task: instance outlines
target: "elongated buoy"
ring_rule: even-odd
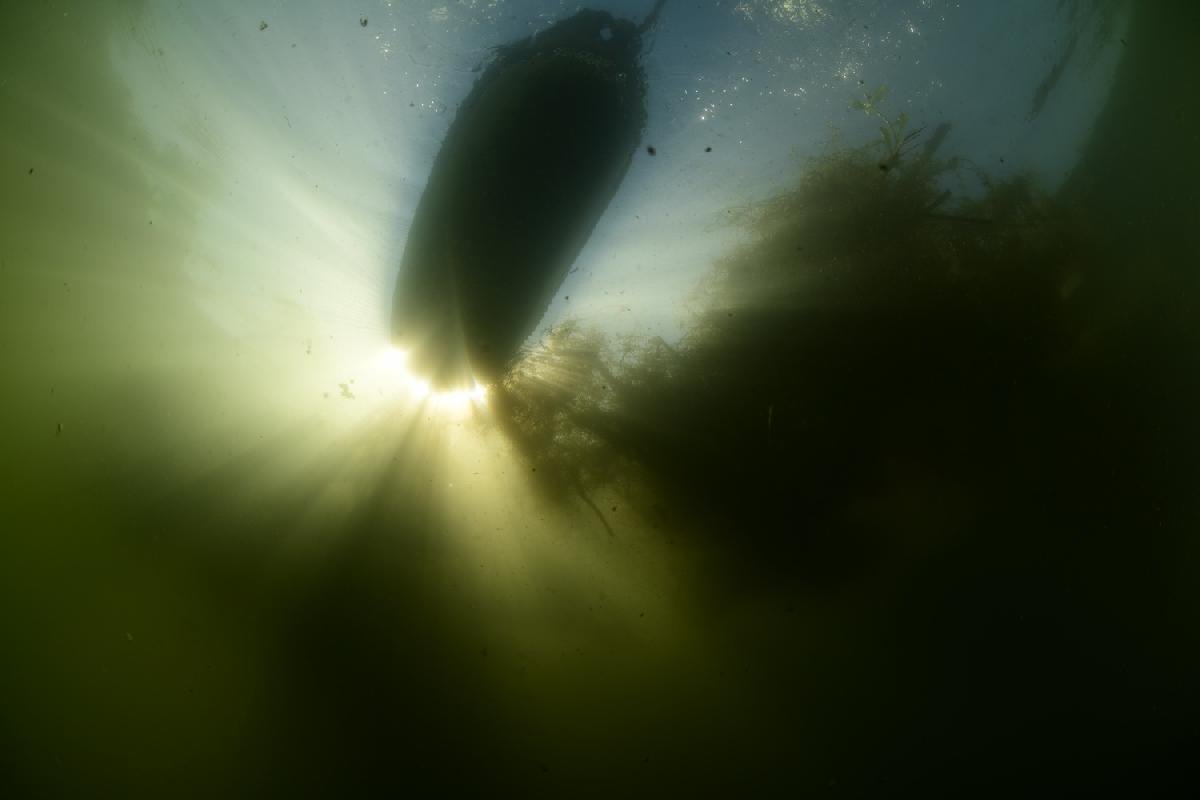
[[[408,353],[409,368],[438,388],[456,388],[498,379],[517,356],[522,343],[534,329],[626,173],[645,126],[645,79],[641,64],[642,34],[654,24],[665,0],[659,0],[641,26],[597,10],[583,10],[532,36],[500,47],[460,107],[437,156],[408,235],[393,301],[392,332],[396,346]]]

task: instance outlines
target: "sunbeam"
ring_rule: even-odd
[[[233,1],[55,0],[7,8],[0,34],[0,596],[0,796],[791,796],[1166,794],[1190,774],[1200,647],[1197,626],[1198,345],[1195,106],[1179,100],[1180,77],[1196,73],[1197,4],[1119,0],[846,0],[596,0]]]

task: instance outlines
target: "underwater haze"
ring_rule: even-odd
[[[1200,721],[1200,272],[1200,115],[1184,84],[1200,71],[1200,7],[1183,0],[850,0],[667,1],[643,37],[646,123],[624,176],[512,366],[485,386],[440,392],[391,341],[392,304],[409,230],[456,112],[499,51],[589,7],[640,25],[652,0],[437,0],[345,2],[27,2],[6,10],[0,43],[0,797],[382,796],[426,792],[544,796],[823,796],[1161,794],[1195,784]]]

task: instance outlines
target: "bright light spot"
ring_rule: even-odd
[[[432,405],[436,408],[442,408],[450,411],[459,412],[468,410],[472,405],[481,404],[486,401],[486,388],[476,383],[473,388],[453,391],[432,393],[431,398]]]
[[[375,368],[389,389],[427,403],[433,408],[457,413],[467,411],[474,407],[486,405],[487,387],[475,381],[471,382],[473,387],[447,391],[435,391],[427,380],[411,372],[407,363],[407,354],[395,348],[388,348],[376,359]]]
[[[429,382],[406,373],[406,383],[407,387],[412,394],[419,399],[423,399],[431,395],[432,391]]]
[[[379,356],[379,367],[385,371],[404,370],[407,359],[407,354],[395,348],[388,348]]]

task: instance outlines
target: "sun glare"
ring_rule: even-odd
[[[471,387],[444,391],[435,391],[429,381],[413,373],[408,366],[407,353],[389,346],[378,358],[376,365],[379,372],[390,388],[419,401],[426,403],[433,408],[456,413],[484,406],[487,400],[487,387],[474,380]]]

